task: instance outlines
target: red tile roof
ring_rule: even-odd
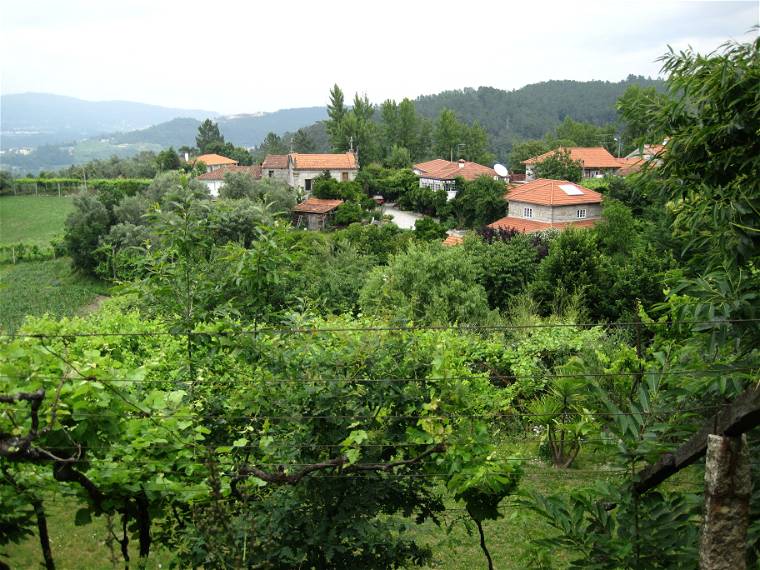
[[[463,237],[455,235],[449,235],[443,240],[442,244],[447,247],[450,247],[462,244],[464,240]]]
[[[414,165],[413,168],[422,172],[428,172],[441,169],[452,164],[450,161],[442,159],[437,158],[432,160],[420,163]]]
[[[616,173],[618,175],[623,176],[634,173],[639,171],[646,162],[646,160],[642,158],[619,158],[618,161],[621,167]]]
[[[496,229],[513,229],[525,233],[529,233],[551,229],[563,230],[570,226],[578,228],[586,228],[593,227],[600,219],[588,219],[576,221],[562,222],[544,222],[507,216],[487,225],[488,227]]]
[[[345,170],[359,169],[354,152],[347,152],[339,154],[310,154],[292,153],[289,155],[293,162],[293,166],[294,170],[326,170],[330,169]]]
[[[199,162],[203,162],[207,166],[232,165],[237,165],[238,161],[216,154],[204,154],[196,157],[193,161],[193,163]]]
[[[265,158],[261,165],[262,169],[288,169],[288,155],[274,155],[268,154]]]
[[[325,214],[331,211],[343,204],[343,200],[337,200],[313,198],[310,198],[296,205],[292,210],[293,212]]]
[[[229,173],[245,173],[249,174],[256,179],[261,178],[261,166],[257,165],[249,166],[234,166],[225,166],[210,172],[207,172],[197,177],[198,180],[210,181],[215,180],[223,180],[225,175]]]
[[[414,165],[414,168],[422,173],[420,176],[426,178],[440,180],[453,180],[458,177],[462,177],[466,180],[474,180],[481,176],[487,176],[491,179],[497,175],[494,169],[474,162],[462,161],[456,162],[452,162],[440,159],[437,159],[427,162]]]
[[[527,183],[512,187],[505,196],[506,200],[524,202],[542,205],[557,206],[581,204],[601,203],[603,198],[601,194],[568,181],[548,179],[537,179]],[[565,189],[582,193],[580,194],[568,194]]]
[[[615,168],[619,167],[617,159],[613,156],[603,147],[561,147],[523,161],[523,164],[530,165],[539,163],[560,150],[569,151],[572,160],[581,162],[584,168]]]

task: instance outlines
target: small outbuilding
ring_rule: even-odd
[[[293,223],[296,228],[304,227],[309,230],[322,230],[327,226],[334,217],[335,211],[345,201],[337,199],[329,199],[309,198],[298,204],[292,209]]]

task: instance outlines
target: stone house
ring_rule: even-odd
[[[508,215],[487,226],[496,229],[515,229],[521,232],[529,233],[549,229],[564,229],[568,227],[591,227],[601,219],[602,211],[601,205],[603,197],[599,193],[568,181],[547,179],[537,179],[510,189],[504,198],[508,201]]]
[[[208,187],[211,197],[215,198],[219,196],[219,192],[224,183],[224,178],[227,173],[244,173],[249,175],[254,179],[261,179],[261,168],[259,165],[247,166],[240,166],[234,165],[215,169],[207,172],[197,177],[197,180],[202,181]]]
[[[276,180],[280,180],[287,183],[288,181],[288,155],[267,155],[261,165],[262,177],[267,178],[272,178]]]
[[[351,152],[332,154],[319,154],[291,153],[287,155],[267,155],[262,164],[262,176],[274,178],[285,181],[292,187],[303,190],[307,195],[312,189],[312,181],[326,172],[334,179],[340,181],[352,181],[356,178],[359,168],[355,153]]]
[[[583,178],[590,178],[601,177],[608,174],[615,174],[618,169],[621,168],[621,163],[603,147],[561,147],[535,157],[530,158],[522,162],[525,166],[526,181],[530,181],[535,179],[534,167],[542,161],[560,151],[568,151],[571,159],[581,163]]]

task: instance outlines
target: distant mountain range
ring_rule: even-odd
[[[327,118],[326,107],[307,107],[305,108],[285,109],[270,113],[244,114],[229,116],[217,116],[215,120],[226,140],[238,146],[251,147],[260,144],[269,132],[281,134],[286,131],[293,131]],[[198,127],[202,122],[191,118],[177,118],[170,121],[155,125],[145,129],[112,135],[112,141],[117,144],[131,144],[140,143],[159,144],[165,147],[172,146],[176,148],[183,145],[194,146]]]
[[[221,116],[211,111],[178,109],[122,101],[94,102],[56,95],[27,93],[15,95],[3,95],[0,104],[3,154],[0,158],[0,166],[24,172],[59,168],[97,158],[132,155],[143,150],[158,150],[169,147],[194,146],[198,126],[204,118],[214,118],[227,140],[239,146],[252,147],[258,145],[270,131],[281,135],[306,127],[320,152],[329,151],[322,121],[327,118],[326,107],[310,107],[279,110],[275,112]],[[452,109],[460,119],[469,122],[477,120],[487,130],[492,149],[500,160],[504,159],[515,141],[542,137],[553,129],[566,117],[601,125],[616,121],[615,101],[633,84],[664,89],[664,81],[637,76],[631,76],[620,82],[592,81],[548,81],[509,91],[489,87],[469,88],[418,97],[414,104],[421,115],[433,119],[445,108]],[[22,147],[37,149],[18,151]]]
[[[216,112],[204,110],[171,108],[155,105],[123,101],[88,101],[66,96],[43,93],[4,94],[0,98],[0,113],[3,148],[35,147],[46,144],[68,143],[109,133],[141,129],[180,117],[199,119],[218,116]]]

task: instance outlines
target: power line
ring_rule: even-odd
[[[670,327],[684,325],[707,325],[724,326],[732,324],[760,323],[760,318],[741,319],[688,320],[644,323],[639,321],[600,323],[547,323],[492,325],[465,324],[461,325],[408,325],[368,327],[294,327],[290,328],[264,327],[252,330],[200,331],[171,332],[167,331],[62,333],[0,333],[0,337],[13,338],[35,338],[39,339],[105,337],[212,337],[272,335],[338,333],[349,332],[390,332],[457,331],[464,332],[497,331],[555,328],[583,328],[606,327],[616,328],[635,327],[641,328],[656,327]]]

